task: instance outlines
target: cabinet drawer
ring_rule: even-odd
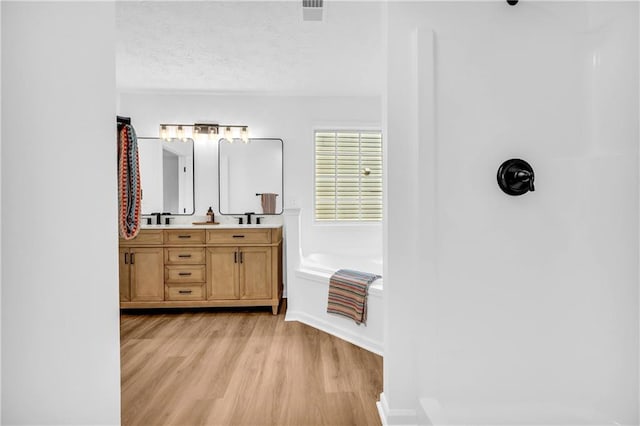
[[[141,230],[135,238],[130,240],[126,240],[122,238],[119,239],[119,244],[123,246],[142,245],[159,245],[163,243],[163,230]]]
[[[171,265],[176,264],[205,264],[205,248],[196,248],[186,247],[182,248],[178,247],[164,249],[165,259],[165,264]]]
[[[164,230],[164,240],[165,244],[184,245],[203,244],[205,240],[205,235],[204,230]]]
[[[205,282],[206,272],[205,265],[171,265],[165,267],[165,283],[184,283]]]
[[[192,284],[188,285],[167,285],[165,289],[165,300],[173,301],[192,300],[204,300],[204,284]]]
[[[213,243],[220,244],[250,244],[263,243],[267,244],[271,242],[271,229],[221,229],[219,230],[207,230],[207,243],[209,244]]]

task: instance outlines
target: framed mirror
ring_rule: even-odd
[[[278,215],[283,213],[283,139],[257,138],[251,138],[247,144],[237,139],[232,143],[224,139],[220,139],[218,145],[219,203],[220,214],[231,215],[238,215],[251,212],[261,215]]]
[[[143,215],[159,212],[175,215],[194,215],[194,143],[191,138],[184,141],[173,139],[169,142],[159,138],[146,138],[140,137],[138,141],[138,148],[142,196],[141,211]]]

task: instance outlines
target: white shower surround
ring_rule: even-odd
[[[389,3],[387,21],[387,170],[385,242],[385,347],[384,390],[379,408],[385,423],[397,424],[638,424],[638,7],[637,3],[523,2],[512,8],[504,2],[439,2]],[[536,173],[536,192],[513,198],[499,191],[495,173],[502,161],[515,156],[530,161]]]

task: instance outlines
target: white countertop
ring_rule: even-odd
[[[237,229],[276,228],[282,227],[282,225],[276,224],[245,224],[241,225],[237,224],[216,224],[218,225],[211,224],[201,225],[187,224],[177,223],[179,224],[161,225],[150,225],[142,224],[141,229]]]

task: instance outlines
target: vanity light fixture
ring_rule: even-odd
[[[234,130],[239,128],[240,137],[244,143],[248,143],[248,126],[242,125],[229,125],[210,123],[197,123],[193,124],[160,124],[160,136],[162,140],[169,141],[176,139],[186,141],[189,137],[198,138],[207,135],[209,140],[214,141],[220,133],[220,128],[224,128],[224,137],[228,142],[232,143],[234,139]]]

